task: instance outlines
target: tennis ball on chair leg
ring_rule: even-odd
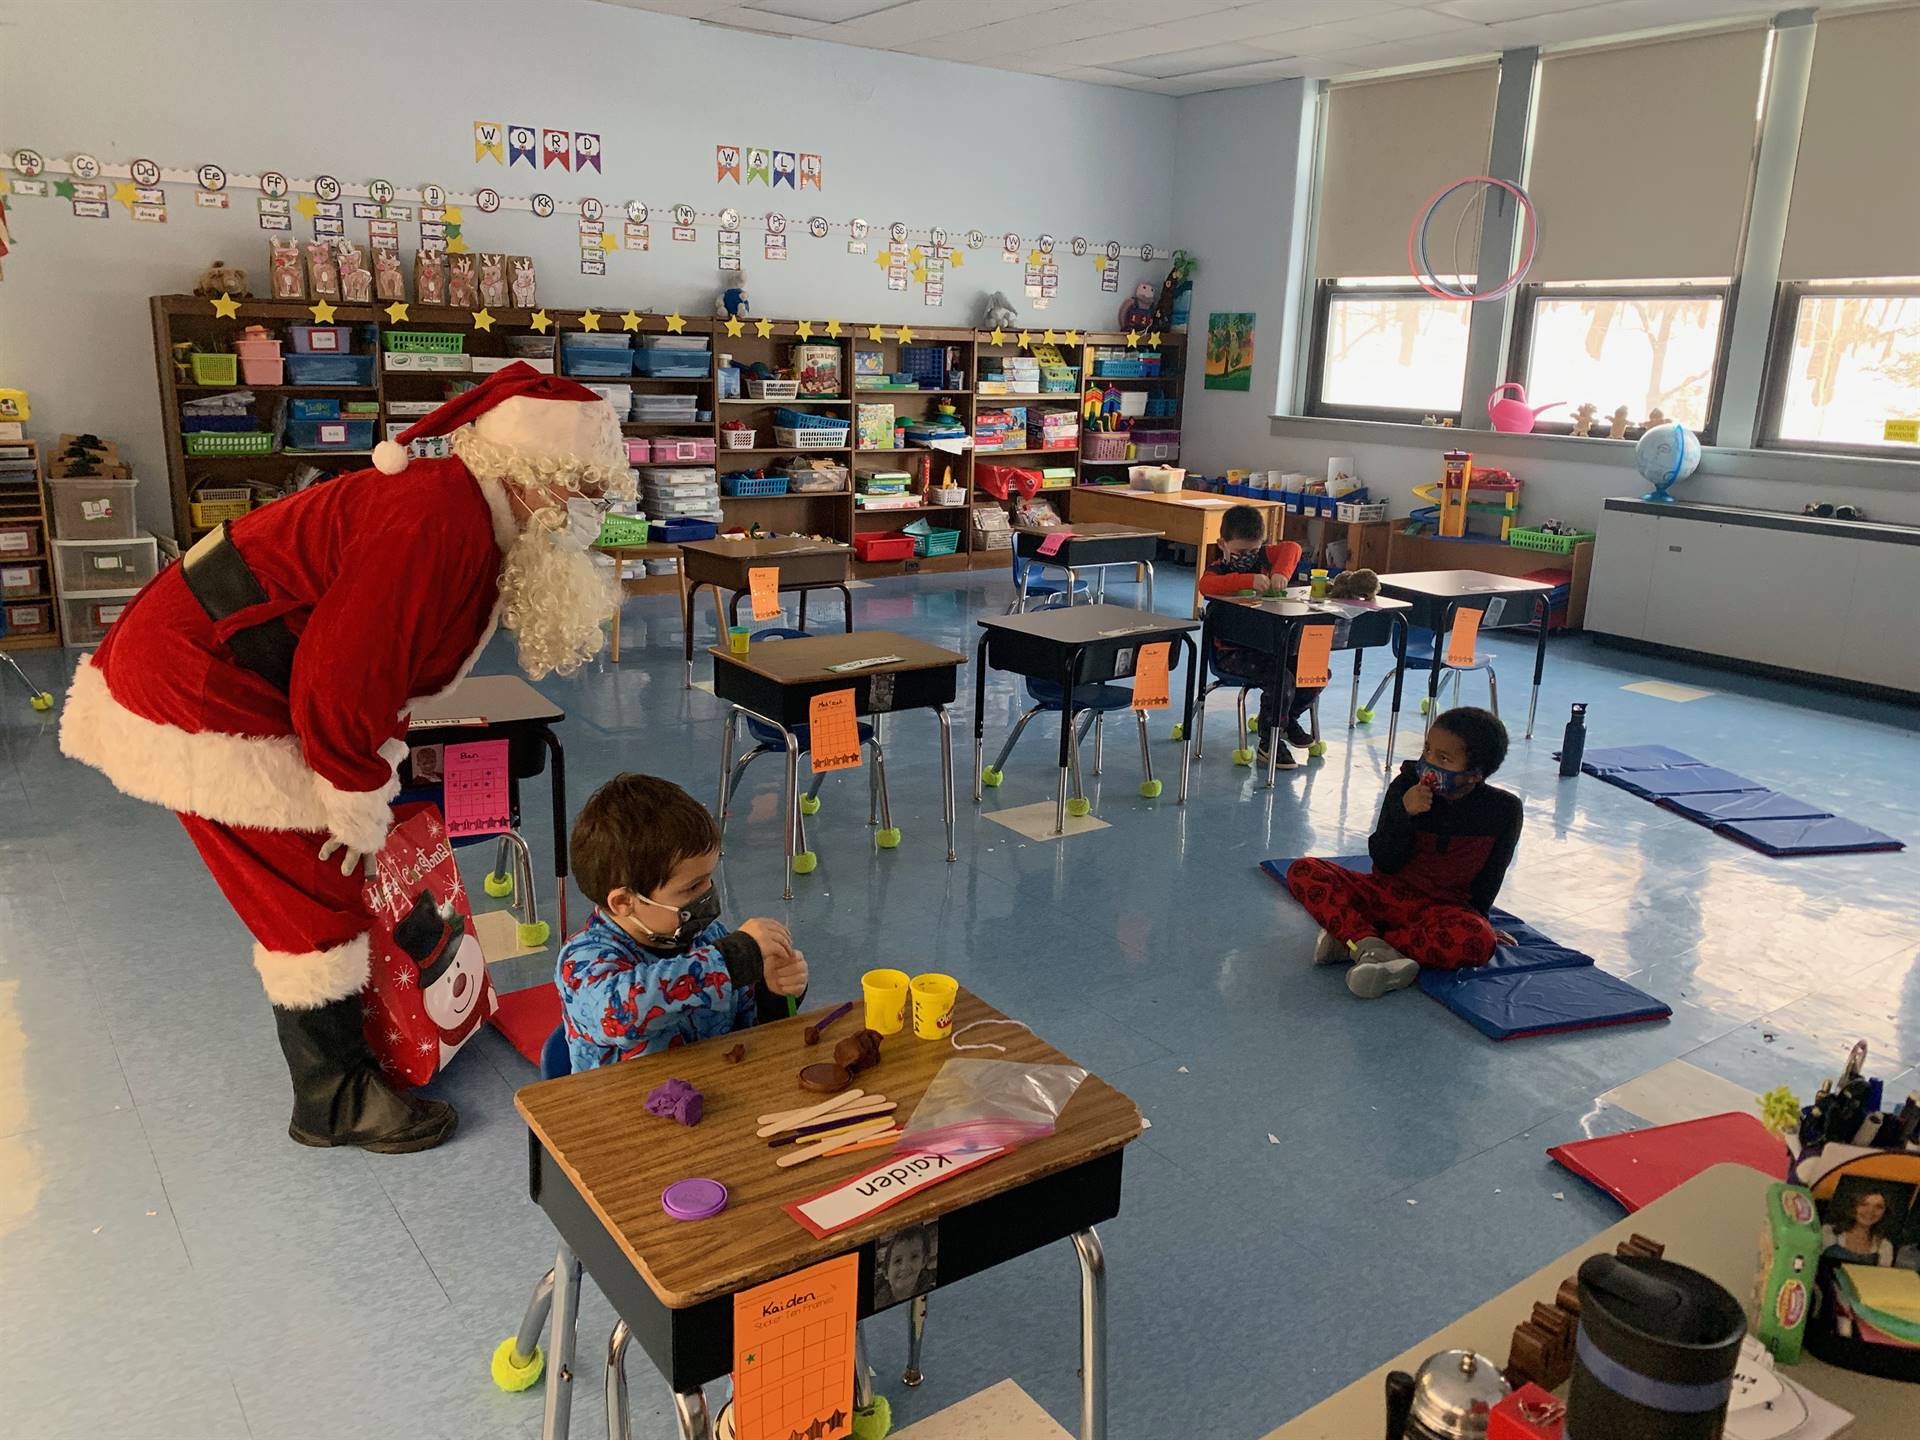
[[[494,898],[504,898],[512,894],[514,886],[511,875],[490,872],[484,877],[483,886],[486,894]]]
[[[901,842],[901,832],[899,827],[876,829],[875,842],[880,849],[888,849],[897,848]]]
[[[1068,815],[1075,817],[1083,817],[1089,814],[1091,808],[1090,801],[1084,797],[1075,796],[1068,799],[1066,807]]]
[[[51,710],[55,700],[51,693],[43,691],[31,697],[29,702],[32,709],[43,713]]]
[[[1181,722],[1175,722],[1172,727],[1171,735],[1171,739],[1176,742],[1182,741],[1185,737],[1184,730],[1184,724]]]
[[[1308,754],[1315,758],[1323,757],[1327,752],[1328,747],[1325,741],[1316,739],[1308,747]]]
[[[817,814],[821,808],[822,802],[819,796],[803,795],[799,798],[799,809],[803,815],[810,816]]]
[[[1355,710],[1354,717],[1358,723],[1368,723],[1375,717],[1375,711],[1370,707],[1360,707]]]
[[[996,788],[1002,785],[1004,776],[1002,771],[991,766],[983,768],[981,776],[982,784],[990,788]]]
[[[1163,791],[1163,782],[1157,778],[1142,781],[1139,788],[1140,795],[1144,798],[1157,798]]]
[[[544,948],[550,939],[551,929],[549,922],[540,921],[531,923],[520,922],[516,928],[516,939],[521,946],[533,949]]]
[[[816,870],[818,862],[817,853],[809,850],[795,853],[792,858],[792,868],[795,874],[811,874]]]
[[[1254,759],[1254,751],[1249,748],[1238,748],[1233,751],[1231,757],[1233,763],[1237,766],[1251,766]]]
[[[851,1433],[852,1440],[883,1440],[891,1433],[891,1418],[890,1403],[885,1396],[876,1395],[870,1407],[853,1412]]]
[[[520,1366],[514,1364],[515,1337],[511,1337],[501,1342],[491,1356],[490,1373],[495,1384],[504,1391],[517,1392],[529,1389],[540,1380],[544,1369],[544,1356],[539,1346],[535,1346],[531,1355]]]

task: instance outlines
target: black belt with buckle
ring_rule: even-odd
[[[268,603],[269,597],[229,536],[224,522],[188,550],[181,563],[183,577],[188,588],[210,619],[217,624],[244,610]],[[282,691],[289,691],[297,639],[280,616],[236,630],[226,641],[234,659]]]

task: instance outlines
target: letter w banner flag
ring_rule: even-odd
[[[430,802],[401,806],[363,893],[373,922],[370,934],[370,978],[362,993],[364,1031],[369,1046],[389,1079],[407,1087],[429,1082],[498,1009],[442,813]]]

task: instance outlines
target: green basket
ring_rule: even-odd
[[[384,347],[388,352],[450,354],[464,353],[465,334],[461,332],[429,332],[388,330],[383,333]]]
[[[191,365],[194,384],[202,386],[231,386],[237,383],[237,355],[233,353],[198,352],[191,356]]]
[[[1595,532],[1556,533],[1518,527],[1509,532],[1508,543],[1511,548],[1516,548],[1565,555],[1571,554],[1579,544],[1596,540]]]
[[[218,456],[261,456],[273,453],[275,437],[271,432],[192,432],[182,436],[186,455],[195,457]]]
[[[645,516],[629,516],[609,514],[603,517],[600,533],[595,543],[601,546],[635,546],[649,544],[650,522]]]

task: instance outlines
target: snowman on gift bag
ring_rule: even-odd
[[[408,915],[393,931],[396,943],[418,966],[421,1009],[438,1034],[439,1064],[443,1068],[496,1008],[481,948],[465,919],[451,903],[437,906],[430,891],[422,891]]]

